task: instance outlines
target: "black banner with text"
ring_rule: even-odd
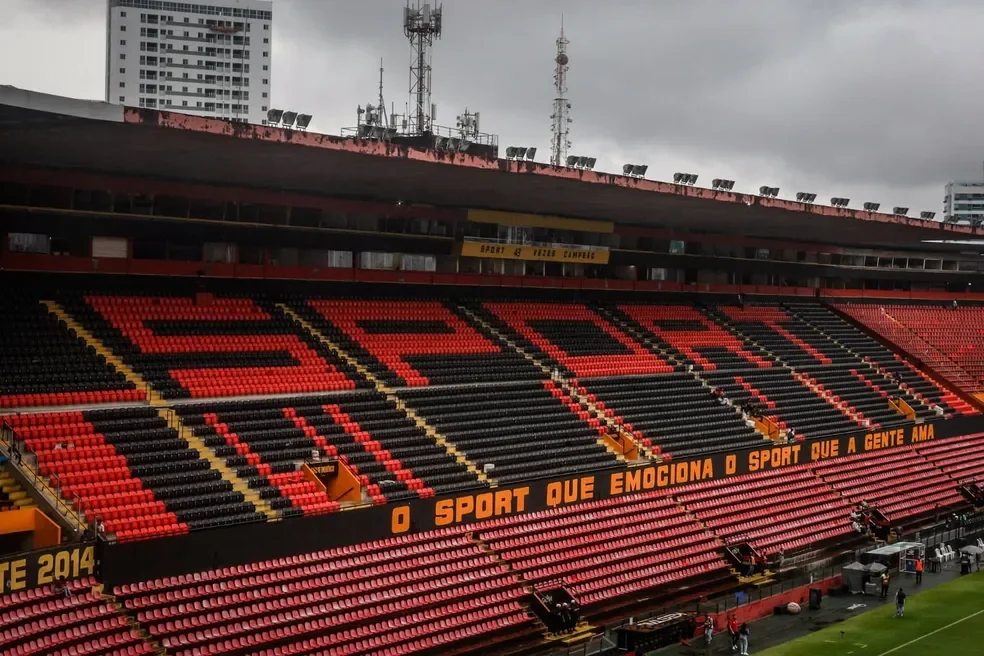
[[[13,592],[31,589],[51,584],[61,580],[67,580],[89,576],[95,573],[97,565],[95,543],[80,543],[18,554],[0,559],[0,589],[4,592]]]

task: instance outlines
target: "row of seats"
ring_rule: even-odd
[[[165,398],[173,399],[347,390],[370,386],[350,365],[338,359],[274,305],[261,306],[250,299],[204,296],[197,298],[103,296],[89,295],[83,299],[69,298],[64,302],[71,314]]]
[[[410,653],[486,638],[498,632],[515,633],[532,630],[533,623],[521,602],[526,593],[515,574],[458,528],[400,537],[309,554],[116,587],[112,593],[162,647],[175,654],[241,653],[273,643],[279,646],[269,653],[393,654]]]
[[[483,310],[510,328],[513,334],[521,335],[534,353],[543,353],[578,379],[602,376],[668,373],[674,370],[672,366],[619,330],[586,305],[570,303],[487,302],[482,305]]]
[[[223,478],[198,451],[192,448],[155,408],[144,406],[35,414],[6,415],[1,418],[12,426],[19,444],[35,456],[38,473],[90,522],[101,521],[105,533],[123,541],[179,534],[229,523],[265,520],[264,516]]]
[[[984,434],[975,434],[957,438],[953,438],[923,445],[916,447],[917,453],[931,462],[959,484],[976,483],[984,483]]]
[[[54,656],[85,656],[90,654],[128,656],[136,656],[154,653],[152,645],[142,639],[139,634],[115,608],[92,589],[97,582],[91,577],[0,596],[0,652],[10,656],[32,656],[39,654]]]
[[[938,306],[900,305],[884,307],[886,313],[918,336],[944,357],[943,362],[954,362],[973,382],[975,387],[967,391],[978,392],[984,380],[984,308],[980,306],[964,306],[946,308]],[[939,372],[945,376],[947,372]]]
[[[3,370],[0,374],[0,408],[136,401],[144,398],[143,390],[138,390],[99,353],[35,298],[12,290],[4,290],[4,319],[0,324],[0,359],[3,363]]]
[[[872,379],[879,386],[903,397],[919,417],[933,416],[933,405],[940,407],[946,417],[956,413],[972,414],[976,411],[950,391],[935,383],[913,364],[853,325],[827,306],[811,305],[790,305],[794,312],[835,340],[861,359],[864,369]],[[840,307],[843,312],[891,342],[918,362],[922,362],[935,367],[932,354],[927,351],[913,350],[912,343],[906,340],[912,333],[904,329],[900,325],[881,314],[868,314],[868,310],[875,310],[874,306],[859,306],[865,308],[863,317],[849,308]]]
[[[586,403],[575,401],[551,381],[516,382],[479,385],[460,385],[437,388],[408,388],[399,392],[400,397],[453,445],[461,453],[482,470],[489,464],[494,468],[489,475],[501,484],[516,482],[534,477],[560,476],[574,472],[616,466],[620,461],[598,440],[605,430],[599,417],[590,416]]]
[[[353,393],[277,399],[195,403],[178,406],[182,421],[258,492],[286,515],[336,511],[337,504],[324,505],[329,501],[322,493],[314,496],[300,478],[299,466],[316,452],[321,457],[338,457],[357,475],[377,503],[429,496],[482,486],[476,476],[431,438],[394,401],[379,391],[361,390]],[[299,493],[305,495],[303,501],[296,500]]]
[[[455,305],[434,300],[397,301],[324,299],[315,299],[296,305],[306,319],[314,315],[314,325],[331,340],[336,340],[365,366],[382,365],[389,376],[388,383],[393,386],[418,386],[540,379],[543,373],[520,354],[482,333],[481,327],[474,322]]]

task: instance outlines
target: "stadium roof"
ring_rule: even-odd
[[[929,240],[962,240],[984,236],[984,230],[886,214],[837,208],[632,178],[620,175],[563,168],[532,162],[499,160],[264,126],[237,124],[228,121],[65,98],[0,85],[0,162],[10,165],[75,170],[346,197],[554,215],[697,232],[722,233],[864,247],[917,249],[922,251],[969,250],[973,247],[923,243]]]

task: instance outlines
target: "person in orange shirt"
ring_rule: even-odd
[[[917,585],[921,584],[923,572],[923,559],[917,559],[915,564],[916,582]]]
[[[732,615],[728,624],[729,633],[732,640],[732,651],[738,651],[739,647],[739,625],[735,616]]]

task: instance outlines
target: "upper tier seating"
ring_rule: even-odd
[[[167,651],[177,655],[234,653],[295,654],[320,653],[361,655],[407,654],[424,651],[447,650],[500,635],[532,630],[533,622],[520,603],[526,593],[513,573],[458,528],[413,535],[281,559],[116,587],[112,592]],[[261,652],[254,651],[272,643],[280,646]]]
[[[534,477],[553,476],[618,465],[619,460],[598,441],[602,429],[598,418],[589,417],[586,405],[575,403],[549,380],[435,388],[412,388],[400,391],[400,397],[481,470],[486,463],[496,466],[490,476],[503,484]]]
[[[361,390],[354,393],[282,399],[198,403],[178,406],[183,422],[199,436],[264,498],[274,498],[274,508],[295,508],[307,514],[336,510],[337,504],[321,507],[327,500],[322,496],[305,496],[305,501],[291,504],[291,499],[310,492],[300,477],[299,464],[309,459],[315,448],[324,456],[339,457],[359,476],[377,502],[392,501],[444,493],[481,486],[476,476],[433,440],[397,404],[378,391]]]
[[[84,656],[90,654],[132,656],[155,653],[153,647],[142,639],[136,630],[131,628],[124,617],[114,608],[92,590],[95,580],[90,578],[65,582],[72,595],[67,597],[52,585],[0,596],[0,652],[7,656],[34,656],[38,654],[49,656]]]
[[[694,587],[701,580],[725,579],[729,576],[727,564],[720,558],[718,541],[661,491],[613,498],[538,512],[522,517],[505,517],[479,523],[475,528],[478,536],[527,581],[534,584],[560,578],[573,590],[582,605],[588,605],[657,588],[668,595],[684,587]]]
[[[176,297],[88,296],[85,300],[71,299],[66,301],[67,309],[102,342],[136,371],[164,397],[169,399],[347,390],[372,386],[349,365],[337,358],[315,338],[300,331],[292,320],[276,307],[262,307],[246,298],[217,298],[198,304],[194,298]]]
[[[4,289],[4,318],[0,326],[0,408],[48,406],[93,403],[135,401],[144,399],[144,391],[138,389],[79,336],[33,297],[21,295]]]
[[[927,514],[965,503],[957,488],[957,483],[911,449],[906,448],[857,454],[818,464],[814,468],[815,473],[853,503],[865,502],[880,510],[897,526]]]
[[[327,338],[354,357],[375,375],[394,387],[543,379],[545,375],[522,355],[483,334],[458,307],[433,300],[398,301],[384,300],[318,300],[294,304],[299,313]]]
[[[543,355],[547,366],[558,366],[570,377],[582,379],[592,377],[622,375],[665,373],[673,371],[673,367],[584,305],[540,302],[487,302],[482,305],[482,317],[496,319],[494,328],[507,327],[510,334],[524,338],[518,345],[535,356]]]
[[[194,449],[190,447],[154,408],[142,406],[39,414],[6,415],[1,418],[10,423],[20,441],[36,455],[38,472],[90,522],[101,519],[106,533],[122,541],[172,535],[233,522],[264,521],[264,517]]]
[[[850,305],[841,308],[852,316],[866,323],[877,324],[880,329],[886,322],[895,323],[897,327],[889,336],[902,348],[923,360],[942,375],[969,392],[980,392],[984,381],[984,307],[974,306],[945,307],[937,305],[896,305],[880,306]]]
[[[830,396],[836,404],[845,404],[849,415],[858,420],[870,420],[874,428],[905,422],[905,416],[890,406],[887,399],[888,393],[879,389],[858,371],[863,365],[862,359],[847,351],[802,318],[795,317],[774,306],[752,306],[744,308],[725,307],[720,310],[733,321],[745,336],[750,338],[808,379],[809,383]]]
[[[915,447],[917,452],[944,472],[957,484],[964,484],[972,482],[984,483],[984,434],[979,433],[971,435],[943,440]]]
[[[899,383],[905,384],[917,397],[917,405],[910,404],[918,414],[922,414],[918,401],[923,398],[929,403],[939,405],[947,416],[955,413],[972,414],[977,412],[952,392],[935,383],[926,374],[882,344],[846,321],[829,308],[814,305],[810,310],[796,308],[812,323],[876,366],[880,371],[887,372]],[[944,375],[955,376],[951,381],[966,391],[971,385],[967,376],[956,367],[939,359],[940,354],[893,319],[884,315],[877,306],[839,306],[841,311],[891,342],[916,360],[934,368]]]
[[[865,355],[860,351],[877,343],[833,313],[827,307],[817,304],[784,304],[784,309],[791,318],[781,324],[784,329],[831,360],[831,365],[805,364],[799,369],[841,398],[847,400],[865,416],[881,426],[891,426],[901,418],[896,411],[887,407],[887,397],[891,395],[902,398],[921,419],[935,415],[930,406],[914,389],[901,387],[873,364],[865,361]],[[903,365],[903,369],[912,373]],[[913,375],[913,381],[919,380]]]
[[[640,439],[647,438],[657,445],[664,455],[670,454],[674,457],[688,457],[700,453],[753,446],[762,443],[763,436],[747,425],[740,412],[732,405],[723,405],[712,396],[710,389],[686,372],[648,376],[618,377],[588,379],[582,382],[586,389],[626,422],[624,427]]]
[[[748,543],[761,553],[771,555],[783,549],[787,554],[824,542],[842,539],[852,532],[848,520],[850,508],[844,499],[815,477],[805,465],[737,476],[732,478],[688,484],[672,490],[675,498],[713,532],[732,545]]]

